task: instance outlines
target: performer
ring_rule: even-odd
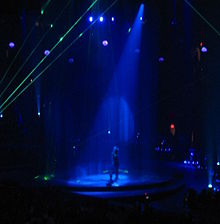
[[[113,165],[115,176],[115,181],[119,180],[118,179],[119,169],[119,148],[116,146],[113,147],[112,157]]]

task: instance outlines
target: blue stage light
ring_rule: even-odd
[[[111,21],[114,22],[115,21],[115,17],[111,17]]]
[[[14,42],[10,42],[9,45],[10,48],[14,48],[15,46]]]
[[[44,53],[45,56],[47,56],[51,53],[50,52],[49,50],[45,50]]]
[[[159,57],[158,61],[161,63],[165,61],[164,57]]]
[[[71,65],[72,64],[74,63],[74,58],[69,58],[68,61]]]
[[[217,162],[217,166],[219,166],[220,164],[220,162]]]
[[[141,15],[140,20],[141,21],[143,21],[143,17]]]
[[[109,129],[108,132],[109,136],[111,133],[111,131]]]
[[[93,22],[94,19],[91,15],[89,18],[89,22]]]
[[[0,118],[3,118],[3,114],[0,114]]]
[[[38,116],[40,117],[40,112],[38,112]]]
[[[209,184],[208,187],[210,190],[212,188],[212,184]]]
[[[184,164],[187,164],[187,162],[188,161],[184,160]]]
[[[102,44],[104,47],[108,46],[108,41],[107,40],[103,40],[102,43]]]
[[[100,22],[103,22],[104,21],[104,17],[102,16],[100,16],[99,19]]]
[[[202,47],[201,50],[201,52],[206,53],[207,52],[207,48],[206,47]]]

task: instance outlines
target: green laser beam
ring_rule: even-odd
[[[53,26],[48,29],[44,34],[38,43],[29,55],[21,66],[17,71],[10,81],[1,93],[0,95],[0,99],[2,96],[14,80],[23,68],[25,65],[29,60],[34,53],[45,38],[51,29],[56,23],[57,21],[61,16],[66,9],[68,7],[72,0],[69,0],[63,9],[53,22]]]
[[[55,63],[69,48],[85,34],[94,24],[98,21],[99,17],[97,19],[92,22],[94,23],[92,23],[70,43],[58,56],[43,69],[27,86],[22,89],[20,93],[18,93],[13,100],[12,100],[2,109],[1,109],[0,113],[3,113],[8,107],[9,106],[25,91],[36,81],[39,77]],[[111,8],[119,1],[117,0],[116,0],[99,16],[102,16]],[[2,106],[0,107],[2,108]]]
[[[28,61],[33,54],[42,42],[49,32],[54,25],[60,17],[71,2],[73,0],[70,0],[66,5],[59,15],[56,18],[53,22],[53,26],[48,29],[39,42],[35,47],[30,54],[26,59],[25,61],[15,74],[8,84],[2,92],[1,91],[0,98],[2,97],[2,96],[8,88],[10,85],[14,80],[23,68],[24,66]]]
[[[185,3],[189,6],[190,6],[193,11],[198,15],[199,15],[202,20],[214,31],[215,31],[218,36],[220,36],[220,32],[205,18],[195,7],[186,0],[184,0]]]
[[[43,14],[44,12],[51,1],[52,0],[48,0],[43,6],[41,9],[41,13],[43,9]]]
[[[18,56],[24,47],[27,41],[31,35],[34,29],[35,29],[35,24],[31,29],[31,30],[26,37],[23,43],[22,44],[22,45],[19,49],[15,56],[11,62],[5,73],[0,81],[0,86],[1,84],[4,80],[10,70]],[[37,17],[36,21],[38,21],[42,15],[41,15]],[[45,8],[45,11],[46,9],[49,4],[49,2]]]
[[[50,50],[50,52],[51,54],[54,50],[63,40],[70,32],[79,22],[87,13],[98,1],[99,0],[95,0],[83,14],[83,15],[79,17],[79,18],[71,27],[59,40]],[[48,56],[49,55],[47,55],[42,58],[42,59],[35,67],[18,86],[10,95],[2,104],[0,107],[0,110],[8,101],[18,90],[23,84],[35,71],[45,60]]]

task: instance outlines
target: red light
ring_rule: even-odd
[[[200,45],[201,48],[203,46],[203,42],[201,42]]]
[[[170,127],[172,129],[176,128],[175,127],[174,124],[171,124]]]

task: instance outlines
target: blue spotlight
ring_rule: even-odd
[[[0,118],[3,118],[3,114],[0,114]]]
[[[161,63],[165,61],[164,57],[159,57],[158,61]]]
[[[188,161],[184,160],[184,164],[187,164],[187,162]]]
[[[108,46],[108,41],[107,40],[103,40],[102,43],[102,44],[104,47]]]
[[[115,17],[111,17],[111,21],[114,22],[115,21]]]
[[[107,135],[111,135],[111,131],[109,129],[107,133],[109,134]]]
[[[102,16],[100,16],[99,19],[100,22],[103,22],[104,21],[104,17]]]
[[[210,190],[212,188],[212,184],[209,184],[208,187]]]
[[[143,21],[143,17],[141,15],[140,20],[141,21]]]
[[[220,162],[217,162],[217,166],[219,166],[220,164]]]
[[[45,50],[44,53],[45,56],[47,56],[51,53],[50,52],[49,50]]]
[[[38,116],[40,117],[40,112],[38,112]]]
[[[201,52],[206,53],[207,52],[207,48],[206,47],[202,47],[201,50]]]
[[[91,22],[91,24],[94,20],[94,19],[91,15],[89,18],[89,22]]]
[[[71,64],[75,63],[74,62],[74,57],[73,59],[72,57],[68,59],[68,62]]]
[[[10,48],[14,48],[15,46],[14,42],[10,42],[9,45]]]

